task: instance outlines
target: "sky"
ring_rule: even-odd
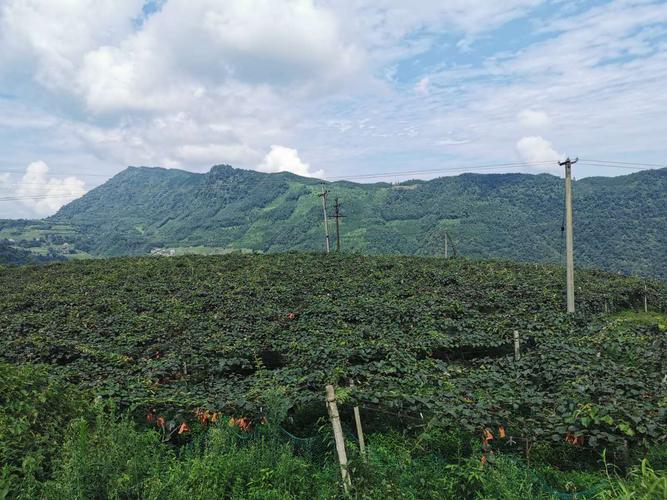
[[[651,0],[446,0],[0,0],[0,218],[45,217],[130,165],[173,167],[202,173],[218,163],[267,172],[288,171],[307,176],[392,181],[450,175],[464,171],[548,173],[562,174],[557,162],[568,156],[608,161],[665,164],[667,148],[667,2]],[[582,161],[573,168],[575,177],[631,173],[622,169]]]

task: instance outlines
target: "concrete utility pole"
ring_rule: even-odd
[[[328,222],[327,213],[327,206],[326,202],[327,202],[328,191],[325,190],[322,184],[322,190],[320,194],[318,194],[322,199],[323,212],[324,218],[325,233],[326,253],[330,253],[330,242]]]
[[[335,199],[335,211],[334,215],[336,222],[336,251],[339,252],[341,247],[340,242],[340,228],[339,221],[342,216],[340,212],[340,204],[337,196]]]
[[[449,259],[450,248],[451,246],[451,252],[453,257],[457,257],[457,251],[453,241],[447,230],[443,230],[444,236],[444,257]]]
[[[572,196],[572,186],[571,167],[579,160],[576,157],[573,161],[568,158],[563,162],[559,162],[559,165],[565,167],[565,194],[566,216],[566,258],[567,292],[567,313],[575,313],[574,286],[574,271],[573,248],[573,219]]]

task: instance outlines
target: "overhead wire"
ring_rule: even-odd
[[[360,180],[393,177],[403,177],[411,175],[424,175],[451,172],[468,172],[476,170],[502,170],[514,168],[528,168],[553,164],[553,161],[537,161],[535,162],[515,162],[464,166],[433,169],[395,171],[342,176],[325,176],[322,181],[340,181],[356,179]],[[628,162],[611,160],[580,159],[579,166],[611,168],[629,170],[645,170],[649,168],[667,168],[667,165],[651,163]],[[53,198],[79,198],[75,195],[58,195],[44,195],[22,196],[0,196],[0,202],[27,200],[37,200]],[[103,177],[108,177],[108,174],[99,174],[83,172],[74,172],[49,174],[50,177],[59,176],[81,175]],[[0,189],[7,186],[36,185],[44,185],[40,183],[25,182],[27,183],[8,183],[0,184]],[[0,173],[24,172],[22,170],[2,169]],[[90,188],[98,187],[98,184]]]
[[[56,198],[77,198],[82,195],[68,195],[62,194],[64,195],[46,195],[24,196],[4,197],[0,197],[0,202],[5,201],[10,201],[31,200],[36,200]]]
[[[598,163],[614,165],[616,164],[621,166],[625,165],[630,169],[640,169],[642,167],[667,168],[667,164],[644,163],[632,162],[619,161],[609,160],[603,160],[583,159],[583,158],[579,161],[590,163]],[[624,167],[618,167],[621,168],[626,168]]]
[[[343,176],[325,176],[323,180],[336,180],[359,179],[399,176],[412,175],[418,175],[448,172],[456,172],[474,170],[499,169],[538,166],[555,163],[550,161],[541,161],[539,162],[519,162],[492,164],[488,164],[473,166],[467,166],[420,170],[412,170],[385,172],[353,175]]]
[[[335,180],[356,179],[375,178],[391,176],[418,175],[449,172],[455,172],[471,170],[480,170],[504,168],[525,167],[531,167],[549,164],[556,164],[552,161],[536,161],[534,162],[513,162],[477,165],[431,169],[393,171],[343,176],[324,176],[323,180]],[[642,169],[642,167],[667,168],[667,164],[644,163],[634,162],[626,162],[611,160],[603,160],[585,159],[581,158],[579,163],[602,164],[606,166],[619,165],[613,168]],[[104,174],[85,172],[59,172],[57,173],[49,174],[50,177],[80,175],[86,176],[109,177],[109,174]],[[13,169],[0,169],[0,173],[23,173],[23,170]]]
[[[47,186],[50,188],[54,188],[65,187],[60,185],[54,185],[42,182],[4,182],[0,181],[0,188],[3,188],[7,186],[29,186],[33,185],[42,186]],[[95,185],[92,187],[96,187],[99,185]]]
[[[467,166],[422,170],[409,170],[347,176],[333,177],[324,177],[321,181],[327,180],[331,181],[336,179],[340,180],[355,179],[370,179],[386,177],[393,177],[411,175],[421,175],[451,172],[463,172],[473,170],[501,169],[536,166],[552,163],[547,161],[539,162],[519,162],[492,164],[487,164],[475,166]],[[0,197],[0,202],[7,201],[19,201],[25,199],[43,199],[47,196],[35,196],[26,197],[8,197],[4,198]],[[57,174],[50,174],[50,176],[61,175],[91,175],[102,176],[106,174],[95,174],[73,173],[69,174],[63,173]],[[13,183],[17,186],[24,185],[40,185],[40,183]],[[0,170],[0,172],[21,172],[14,170]],[[62,196],[53,195],[52,197],[56,198]],[[73,198],[77,197],[73,195],[68,197]]]
[[[117,172],[110,174],[95,173],[85,172],[55,172],[53,173],[49,172],[46,174],[50,177],[61,176],[76,176],[78,175],[83,176],[106,177],[111,177],[121,172]],[[10,169],[4,168],[0,169],[0,173],[14,173],[25,174],[27,170],[23,169]]]

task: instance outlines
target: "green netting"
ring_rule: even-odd
[[[542,491],[554,498],[565,500],[580,500],[591,499],[606,486],[603,483],[596,485],[584,491],[571,493],[567,492],[563,492],[556,490],[545,482],[538,478],[539,485]]]
[[[232,431],[233,435],[238,439],[242,441],[247,441],[254,440],[258,437],[256,432],[250,432],[242,434],[235,431]]]
[[[296,452],[301,455],[307,456],[314,459],[326,455],[328,448],[327,443],[324,438],[320,436],[306,437],[304,438],[293,435],[288,431],[281,427],[279,427],[279,432],[293,447]]]
[[[599,492],[607,486],[607,482],[602,482],[585,490],[577,492],[564,492],[556,490],[535,472],[536,471],[522,463],[519,464],[520,460],[504,455],[507,458],[528,470],[533,482],[533,485],[546,494],[554,498],[561,500],[582,500],[591,499]]]
[[[555,498],[562,500],[578,500],[591,499],[599,492],[606,487],[606,483],[603,482],[596,485],[583,491],[571,493],[558,491],[552,487],[535,473],[531,468],[530,472],[536,485],[545,493]]]
[[[328,446],[326,440],[322,437],[318,436],[308,437],[299,437],[293,434],[281,427],[277,427],[277,432],[272,436],[281,438],[282,441],[290,444],[297,455],[303,456],[315,460],[324,457],[328,451]],[[232,432],[240,442],[245,443],[266,439],[269,438],[265,432],[259,432],[255,430],[247,433]]]

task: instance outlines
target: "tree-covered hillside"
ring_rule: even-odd
[[[235,248],[266,252],[322,249],[324,245],[319,181],[286,173],[268,174],[219,166],[204,174],[156,168],[128,168],[98,188],[62,208],[56,215],[36,224],[42,227],[69,227],[75,232],[64,237],[77,251],[98,255],[146,254],[153,248],[171,248],[182,251],[218,252]],[[443,231],[447,229],[459,253],[472,258],[496,258],[557,263],[563,259],[563,180],[552,175],[502,174],[465,174],[426,181],[409,181],[397,185],[385,183],[361,184],[344,181],[328,183],[330,214],[335,196],[341,199],[343,217],[341,224],[343,249],[372,254],[389,253],[435,255],[443,252]],[[667,278],[667,231],[667,168],[611,178],[587,178],[574,183],[575,257],[577,266],[602,268],[616,272],[645,274]],[[4,221],[0,236],[20,238],[21,230],[11,234],[12,222]]]
[[[25,249],[15,247],[11,241],[4,240],[0,239],[0,263],[18,265],[27,264],[44,263],[56,260],[63,260],[63,257],[55,254],[47,255],[40,255]]]

